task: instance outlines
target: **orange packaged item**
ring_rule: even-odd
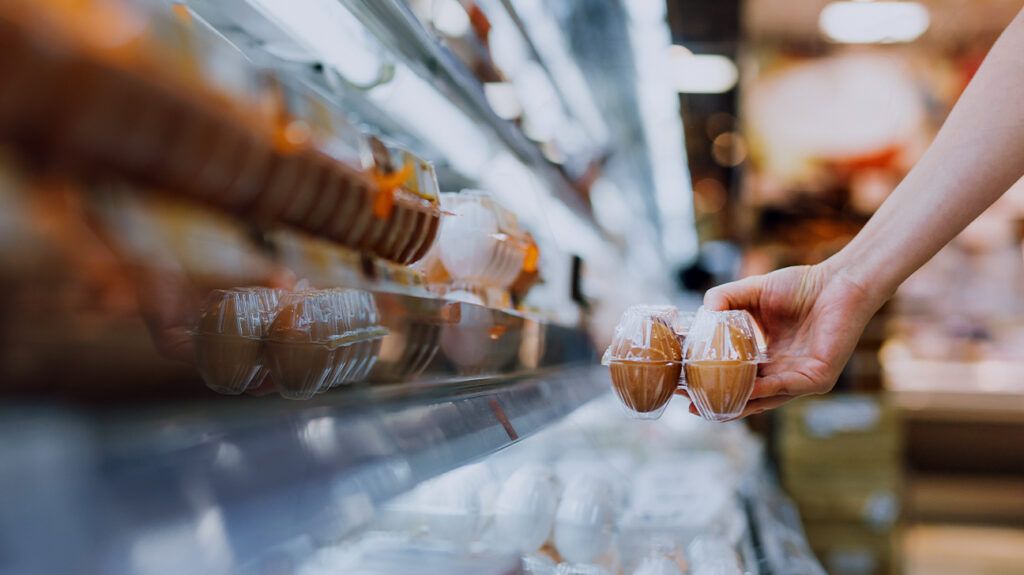
[[[433,243],[438,231],[441,216],[436,176],[431,165],[403,150],[390,149],[378,139],[371,139],[370,144],[373,151],[374,165],[371,180],[364,185],[357,180],[346,198],[342,200],[328,223],[331,237],[342,243],[400,264],[410,264],[422,258]]]

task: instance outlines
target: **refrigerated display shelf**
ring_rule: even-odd
[[[581,364],[538,374],[465,381],[423,392],[414,384],[386,387],[359,394],[329,393],[306,403],[271,397],[133,405],[101,408],[11,405],[3,409],[1,443],[6,454],[0,484],[14,506],[4,512],[9,519],[32,518],[33,525],[59,525],[51,530],[21,529],[11,564],[31,572],[94,572],[115,573],[170,572],[177,556],[191,572],[237,572],[244,561],[279,543],[305,537],[321,542],[336,541],[372,518],[376,505],[426,479],[482,457],[530,435],[608,389],[605,369]],[[68,550],[58,556],[46,552],[50,548]]]
[[[341,160],[309,135],[311,119],[296,117],[287,100],[303,100],[321,116],[344,115],[321,102],[306,86],[235,61],[247,85],[228,94],[201,74],[180,72],[167,64],[166,52],[196,68],[204,58],[219,64],[211,55],[169,43],[155,32],[140,34],[131,59],[110,48],[100,49],[78,38],[81,30],[42,25],[48,14],[9,10],[0,14],[5,53],[0,62],[0,80],[15,87],[0,104],[0,139],[19,148],[30,160],[86,181],[100,178],[129,181],[142,189],[187,197],[259,225],[291,227],[405,265],[423,257],[436,236],[440,219],[433,170],[425,163],[394,151],[381,154],[397,164],[403,161],[413,173],[399,182],[384,183],[391,167],[385,161],[370,167],[358,164],[366,159]],[[125,17],[150,17],[153,30],[184,35],[199,30],[185,23],[174,29],[167,15],[127,12]],[[331,145],[346,149],[355,127],[345,126],[345,134],[331,133]],[[354,144],[342,155],[366,155]],[[182,45],[199,44],[203,36],[195,35]],[[228,51],[219,36],[213,45]],[[381,197],[391,198],[384,209]],[[335,120],[319,118],[329,126]]]
[[[553,194],[599,234],[604,235],[604,231],[596,221],[589,205],[575,188],[565,172],[545,158],[540,148],[526,136],[519,127],[497,115],[488,103],[481,84],[458,58],[427,30],[403,0],[340,0],[359,18],[363,25],[403,58],[409,66],[434,84],[477,122],[490,130],[508,151],[532,169],[548,183]]]

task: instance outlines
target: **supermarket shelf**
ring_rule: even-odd
[[[512,123],[497,116],[487,101],[480,83],[461,62],[422,25],[403,0],[340,0],[383,42],[394,50],[422,76],[432,82],[475,120],[488,128],[508,150],[527,165],[531,167],[550,184],[552,193],[600,234],[605,233],[597,223],[589,206],[575,190],[564,172],[545,158],[538,146],[529,140],[521,130]]]
[[[957,390],[923,390],[895,389],[890,393],[901,410],[905,418],[916,421],[951,422],[969,422],[1019,424],[1024,423],[1024,394],[1007,390],[1003,391],[984,390],[964,385],[965,389]]]
[[[5,455],[0,485],[15,507],[4,512],[12,521],[32,517],[27,523],[60,526],[46,530],[2,525],[1,533],[16,533],[14,566],[25,572],[90,572],[86,564],[103,573],[174,572],[177,557],[189,572],[235,572],[283,541],[334,541],[372,518],[374,506],[423,480],[493,452],[531,434],[607,390],[606,371],[589,363],[529,375],[459,382],[422,393],[412,384],[379,388],[361,393],[329,393],[304,403],[270,397],[100,408],[65,408],[12,405],[4,409],[0,439]],[[63,549],[59,557],[46,552],[50,549]]]

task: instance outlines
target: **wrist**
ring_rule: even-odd
[[[837,253],[818,265],[826,279],[845,282],[862,294],[862,300],[865,306],[873,313],[892,297],[901,281],[892,276],[892,266],[887,270],[873,262],[873,258],[858,255],[852,244],[845,247]]]

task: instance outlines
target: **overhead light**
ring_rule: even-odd
[[[723,93],[729,91],[736,85],[738,78],[738,71],[734,62],[726,56],[711,54],[694,54],[684,47],[676,45],[670,48],[670,57],[671,75],[674,86],[677,91],[683,93]]]
[[[335,0],[249,0],[252,6],[266,16],[269,21],[277,23],[293,41],[309,51],[313,58],[329,64],[347,80],[356,84],[372,83],[380,74],[380,68],[384,65],[377,42],[369,37],[359,20],[341,4]],[[296,59],[300,54],[283,54],[281,50],[274,50],[275,55]]]
[[[926,7],[916,2],[872,1],[838,1],[826,5],[819,16],[819,28],[831,40],[842,43],[898,43],[914,41],[926,31],[930,23],[929,13]]]

